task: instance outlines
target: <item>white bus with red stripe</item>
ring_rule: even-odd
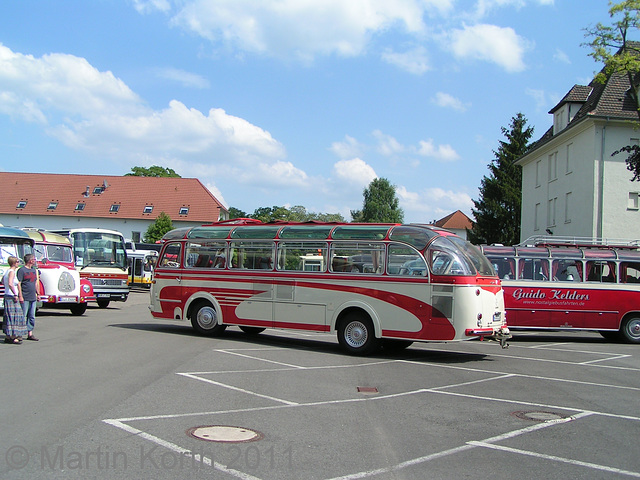
[[[33,252],[36,258],[39,275],[38,298],[40,306],[65,309],[69,309],[73,315],[81,315],[85,313],[88,301],[95,301],[92,285],[87,279],[81,278],[75,266],[70,238],[50,232],[39,230],[25,229],[26,233],[34,240]]]
[[[350,354],[368,354],[381,345],[385,348],[403,348],[415,341],[455,341],[484,336],[500,340],[504,347],[510,335],[505,323],[503,292],[499,280],[488,261],[477,248],[448,231],[421,225],[289,223],[264,224],[247,220],[233,220],[200,227],[177,229],[167,233],[153,277],[150,295],[150,311],[155,318],[188,319],[200,334],[218,335],[229,325],[237,325],[246,333],[259,333],[267,327],[337,333],[340,345]]]
[[[588,330],[600,332],[603,337],[612,340],[620,340],[630,343],[640,343],[640,244],[636,242],[610,242],[576,238],[538,237],[530,240],[519,246],[483,246],[482,250],[489,259],[500,277],[504,288],[508,322],[511,329],[542,330]]]

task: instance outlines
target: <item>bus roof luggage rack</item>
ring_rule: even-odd
[[[612,248],[636,250],[640,249],[640,240],[607,238],[591,237],[559,236],[547,235],[541,235],[537,236],[531,236],[517,246],[558,247],[571,247],[594,248]]]

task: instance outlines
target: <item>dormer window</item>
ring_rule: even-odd
[[[58,202],[50,202],[47,208],[47,210],[55,210],[57,208],[58,204]]]
[[[153,211],[153,207],[152,205],[148,205],[144,207],[143,213],[146,214],[151,214]]]
[[[189,211],[189,207],[181,207],[179,211],[179,215],[188,215]]]
[[[75,209],[76,211],[80,211],[84,210],[86,204],[84,203],[77,203]]]
[[[24,209],[26,207],[27,203],[27,201],[19,201],[16,207],[18,209]]]
[[[109,211],[111,212],[109,213],[117,213],[119,211],[120,205],[121,204],[112,204]]]

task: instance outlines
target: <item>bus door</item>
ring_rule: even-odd
[[[322,242],[307,242],[285,241],[278,244],[276,269],[280,272],[277,282],[274,286],[273,319],[273,327],[284,328],[302,328],[319,331],[325,331],[329,328],[326,316],[326,303],[318,300],[324,296],[317,291],[326,281],[313,284],[318,281],[310,278],[313,273],[326,271],[327,261],[327,244]]]
[[[151,288],[150,299],[153,307],[153,311],[161,311],[165,314],[168,314],[168,318],[176,318],[176,309],[180,309],[186,299],[184,298],[184,291],[182,283],[183,277],[182,272],[180,268],[182,260],[182,248],[180,243],[176,242],[167,244],[161,257],[158,262],[158,268],[155,273]],[[187,312],[181,312],[181,316],[183,319]]]
[[[588,283],[595,283],[600,284],[603,288],[590,289],[586,291],[589,297],[584,297],[581,301],[585,306],[586,314],[584,315],[582,328],[619,328],[621,314],[620,309],[621,302],[618,300],[622,297],[616,294],[614,285],[617,281],[616,262],[604,260],[588,260],[586,264],[585,276]],[[610,295],[616,295],[617,301],[611,301]]]
[[[529,258],[519,257],[518,262],[518,282],[510,286],[508,280],[503,283],[503,287],[508,286],[505,290],[505,296],[509,296],[508,304],[512,305],[508,311],[507,322],[513,319],[513,324],[522,327],[549,327],[551,323],[551,318],[554,308],[552,304],[551,284],[549,280],[549,260],[542,258]]]
[[[274,243],[270,241],[240,240],[230,242],[229,258],[231,262],[232,276],[234,280],[234,288],[240,289],[239,294],[243,300],[236,306],[226,312],[223,311],[225,324],[237,322],[242,325],[272,327],[273,318],[273,307],[272,303],[274,292],[273,264],[274,252]]]

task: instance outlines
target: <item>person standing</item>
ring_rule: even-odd
[[[35,327],[35,318],[37,299],[37,291],[38,273],[35,267],[36,261],[34,254],[26,254],[24,257],[24,266],[17,271],[17,277],[21,287],[23,300],[23,312],[26,322],[28,333],[27,340],[37,341],[40,340],[32,334]]]
[[[27,329],[22,307],[20,303],[22,299],[21,285],[17,278],[16,272],[19,259],[14,256],[9,256],[8,259],[9,268],[5,273],[2,279],[5,288],[4,303],[3,328],[5,335],[4,343],[22,344],[22,337],[27,334]]]

